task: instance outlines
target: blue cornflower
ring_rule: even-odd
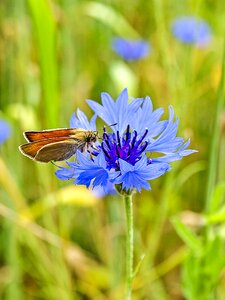
[[[6,139],[7,140],[9,138],[11,131],[11,129],[9,125],[6,121],[0,120],[0,144],[4,143]]]
[[[172,24],[172,32],[175,37],[182,42],[186,44],[194,44],[201,47],[205,46],[210,42],[211,38],[211,30],[209,26],[205,21],[201,20],[198,19],[192,16],[185,16],[187,17],[182,17],[175,20]]]
[[[91,130],[95,130],[95,121],[96,115],[102,119],[109,127],[113,124],[110,132],[104,127],[101,141],[91,148],[85,153],[77,152],[77,160],[74,162],[67,162],[68,168],[61,167],[55,174],[61,179],[75,179],[74,184],[82,184],[95,189],[99,187],[107,192],[109,185],[112,184],[116,186],[117,190],[124,191],[128,193],[135,189],[139,191],[143,188],[150,189],[150,185],[148,181],[156,178],[170,170],[170,163],[194,152],[196,150],[185,149],[189,146],[190,140],[185,142],[183,138],[177,137],[178,123],[178,119],[174,119],[174,110],[169,106],[169,120],[160,120],[164,111],[162,108],[154,110],[150,97],[133,99],[129,101],[127,89],[124,89],[115,102],[108,93],[101,93],[102,105],[92,100],[88,100],[89,105],[95,113],[90,123],[84,114],[78,111],[77,116],[73,115],[71,119],[72,126]]]
[[[120,56],[124,59],[129,61],[138,60],[148,55],[150,51],[150,44],[143,40],[131,40],[120,38],[114,38],[112,42],[112,49]]]

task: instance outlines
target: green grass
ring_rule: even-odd
[[[225,6],[223,1],[134,1],[118,1],[26,0],[17,1],[7,0],[0,3],[1,26],[0,31],[0,117],[9,121],[12,128],[11,138],[0,147],[0,299],[7,300],[84,300],[88,299],[107,300],[123,300],[125,288],[125,236],[126,232],[124,205],[120,197],[112,196],[99,200],[83,188],[73,186],[71,182],[61,182],[54,176],[54,165],[34,163],[19,153],[18,146],[24,142],[22,131],[62,127],[68,127],[70,116],[78,107],[91,117],[91,112],[84,99],[100,100],[100,92],[106,91],[116,98],[123,88],[127,86],[132,97],[150,96],[155,107],[163,107],[167,113],[168,104],[172,104],[180,120],[180,135],[191,139],[191,147],[199,152],[174,163],[171,172],[152,182],[152,191],[144,191],[134,196],[134,267],[139,266],[133,285],[133,299],[164,300],[224,300],[224,223],[225,219],[224,198],[225,187],[224,168],[224,23],[223,13]],[[213,40],[206,49],[187,47],[174,39],[170,32],[171,21],[186,12],[206,19],[212,27]],[[138,62],[126,63],[114,54],[110,46],[111,40],[116,34],[125,37],[143,37],[152,44],[152,52],[148,57]]]

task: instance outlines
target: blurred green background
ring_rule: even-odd
[[[36,163],[21,155],[17,147],[24,142],[22,131],[68,127],[71,114],[79,107],[91,118],[92,113],[84,99],[100,100],[100,92],[108,92],[115,99],[124,88],[128,87],[129,95],[135,97],[151,96],[155,108],[163,107],[167,113],[168,104],[172,104],[180,120],[179,135],[191,139],[191,147],[199,152],[173,164],[171,172],[152,182],[152,190],[136,194],[134,201],[135,245],[135,265],[141,264],[133,285],[133,299],[160,300],[200,299],[205,300],[224,299],[225,284],[224,267],[225,208],[224,204],[225,176],[224,150],[225,146],[223,45],[225,34],[225,1],[208,1],[125,0],[121,1],[43,0],[5,0],[0,2],[0,117],[11,124],[12,132],[10,137],[0,148],[0,299],[9,300],[33,299],[37,300],[106,299],[123,299],[124,291],[125,223],[124,204],[119,196],[109,196],[99,199],[83,187],[74,186],[71,182],[62,182],[55,177],[53,165]],[[206,48],[200,48],[182,44],[173,37],[170,30],[171,22],[178,17],[188,14],[207,20],[212,29],[212,41]],[[152,50],[149,56],[139,61],[125,62],[111,50],[111,41],[116,35],[125,38],[143,38],[151,44]]]

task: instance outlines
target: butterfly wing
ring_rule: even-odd
[[[25,144],[19,146],[19,149],[23,155],[30,157],[28,158],[34,159],[37,153],[40,149],[48,144],[49,144],[49,140],[41,140],[43,141],[38,141]],[[61,138],[60,140],[56,139],[57,142],[65,140],[65,138]]]
[[[40,141],[37,141],[21,145],[19,148],[22,154],[32,159],[43,162],[48,162],[52,160],[57,161],[63,160],[68,158],[75,154],[78,148],[82,150],[85,146],[85,142],[81,142],[75,139],[61,138],[56,138],[52,139],[48,139]]]
[[[74,137],[80,133],[86,131],[85,129],[67,128],[63,129],[57,129],[38,131],[32,131],[24,132],[24,136],[27,141],[29,142],[42,141],[40,140],[59,138],[68,138],[72,136],[74,136]]]
[[[34,158],[36,160],[42,162],[56,161],[60,161],[68,159],[73,155],[74,155],[79,148],[82,149],[85,145],[85,143],[82,143],[77,141],[73,139],[65,139],[67,140],[55,142],[44,146],[38,151]]]

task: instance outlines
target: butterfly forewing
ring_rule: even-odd
[[[24,136],[28,142],[40,141],[46,139],[58,138],[63,137],[74,137],[82,132],[87,131],[84,129],[76,129],[70,128],[72,129],[66,128],[64,129],[56,129],[50,130],[36,131],[32,131],[24,132]]]

